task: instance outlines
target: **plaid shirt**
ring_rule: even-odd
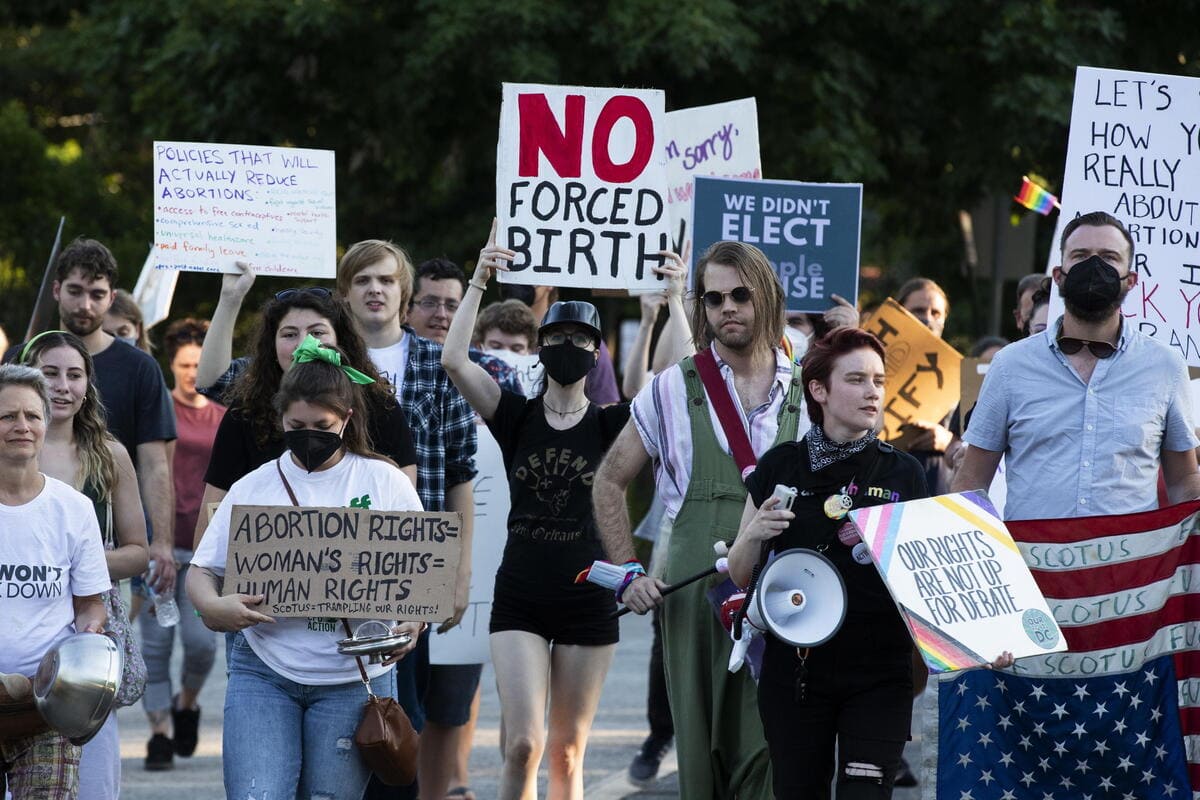
[[[477,447],[476,429],[473,410],[454,385],[441,365],[441,345],[418,336],[407,325],[405,329],[410,337],[407,365],[399,399],[409,424],[418,458],[418,492],[426,511],[444,511],[446,489],[471,480],[475,477],[474,455]]]
[[[418,336],[406,326],[410,339],[407,364],[398,400],[408,422],[417,456],[418,476],[418,493],[427,512],[444,510],[446,489],[471,480],[477,475],[474,463],[477,441],[474,413],[441,366],[441,345]],[[211,386],[199,391],[209,398],[220,402],[226,390],[248,366],[250,357],[241,357],[234,360],[224,374]],[[514,369],[498,369],[495,364],[484,364],[484,360],[496,361],[500,367],[507,367],[499,360],[476,351],[481,358],[472,355],[502,387],[520,393]]]

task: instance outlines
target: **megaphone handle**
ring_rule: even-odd
[[[748,611],[756,593],[759,576],[770,550],[770,540],[765,540],[761,546],[759,557],[753,569],[744,601],[733,617],[733,634],[736,639],[741,639],[742,625]]]
[[[718,572],[718,568],[715,564],[714,566],[674,584],[669,585],[662,590],[661,595],[664,597],[679,589]],[[613,613],[609,618],[618,618],[632,611],[627,605],[621,609]]]

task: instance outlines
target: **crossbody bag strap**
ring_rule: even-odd
[[[281,464],[282,456],[276,460],[277,471],[285,489],[293,505],[298,506],[300,505],[294,492],[282,469]],[[358,667],[361,678],[371,699],[375,697],[370,685],[370,681],[361,658],[356,655],[355,660]],[[342,618],[341,622],[345,631],[347,638],[353,638],[353,633],[346,618]]]
[[[752,447],[748,433],[735,406],[727,386],[721,376],[711,347],[697,353],[694,358],[698,374],[730,446],[731,453],[740,472],[743,477],[756,466],[757,460]]]

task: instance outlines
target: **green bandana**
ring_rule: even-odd
[[[313,336],[309,333],[294,352],[292,358],[293,364],[305,363],[318,360],[340,367],[352,382],[362,385],[375,383],[373,379],[352,367],[343,364],[341,356],[338,352],[324,346]]]

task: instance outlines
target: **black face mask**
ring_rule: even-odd
[[[549,345],[541,347],[539,356],[548,376],[564,387],[583,379],[595,367],[595,352],[577,347],[569,342],[557,345]]]
[[[303,466],[310,473],[328,461],[343,445],[342,437],[337,432],[306,429],[284,431],[284,441],[287,448]]]
[[[1092,321],[1105,316],[1120,305],[1123,281],[1116,268],[1096,254],[1074,265],[1064,277],[1060,292],[1066,306],[1073,315]]]

